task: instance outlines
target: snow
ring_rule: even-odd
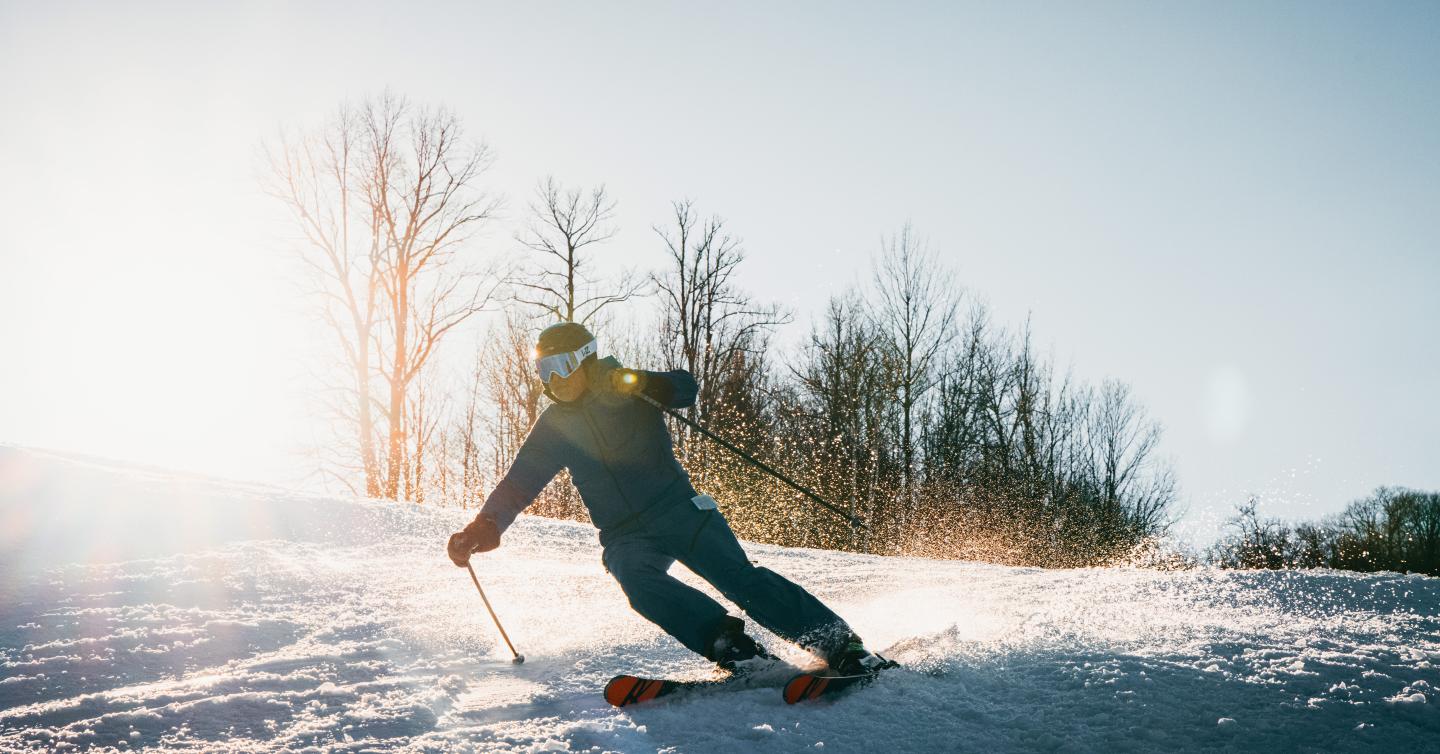
[[[801,581],[847,616],[869,643],[907,666],[859,692],[815,704],[787,707],[774,687],[719,690],[617,711],[598,692],[618,671],[703,678],[706,666],[634,614],[601,566],[593,529],[523,516],[498,552],[476,558],[477,574],[526,663],[514,666],[466,574],[444,559],[443,542],[470,514],[361,500],[325,498],[0,446],[0,750],[332,751],[1018,751],[1433,751],[1440,734],[1440,580],[1392,573],[1160,571],[1128,569],[1043,570],[750,546],[753,559]],[[793,664],[810,662],[802,652],[761,634]]]

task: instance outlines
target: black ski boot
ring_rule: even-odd
[[[899,667],[899,664],[869,651],[858,636],[850,634],[846,641],[825,657],[831,674],[845,676],[872,675],[886,669]]]
[[[774,663],[778,659],[744,632],[744,622],[732,616],[726,616],[722,621],[718,634],[712,642],[707,658],[715,662],[723,670],[735,677],[743,676]]]

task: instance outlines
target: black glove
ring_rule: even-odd
[[[674,397],[675,389],[669,374],[636,370],[621,367],[609,371],[610,387],[617,394],[624,396],[641,395],[661,404],[669,405]]]
[[[496,549],[500,543],[500,536],[497,526],[489,519],[478,516],[462,530],[451,535],[447,544],[447,554],[457,567],[467,567],[470,555],[476,552],[486,552]]]
[[[610,375],[612,390],[621,395],[630,395],[641,391],[645,383],[644,375],[634,370],[623,368],[611,370]]]

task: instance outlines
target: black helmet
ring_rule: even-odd
[[[594,335],[583,325],[575,322],[562,322],[547,327],[539,334],[536,350],[536,357],[542,357],[560,353],[566,353],[575,351],[585,346],[595,339]]]
[[[548,327],[540,333],[535,353],[535,362],[538,375],[542,381],[548,383],[554,374],[566,379],[586,363],[596,358],[597,346],[593,335],[583,325],[572,322],[564,322]]]

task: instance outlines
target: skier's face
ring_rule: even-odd
[[[552,373],[549,385],[550,390],[559,401],[568,402],[576,400],[582,396],[588,386],[587,369],[581,368],[572,373],[569,377],[561,377],[556,373]]]

